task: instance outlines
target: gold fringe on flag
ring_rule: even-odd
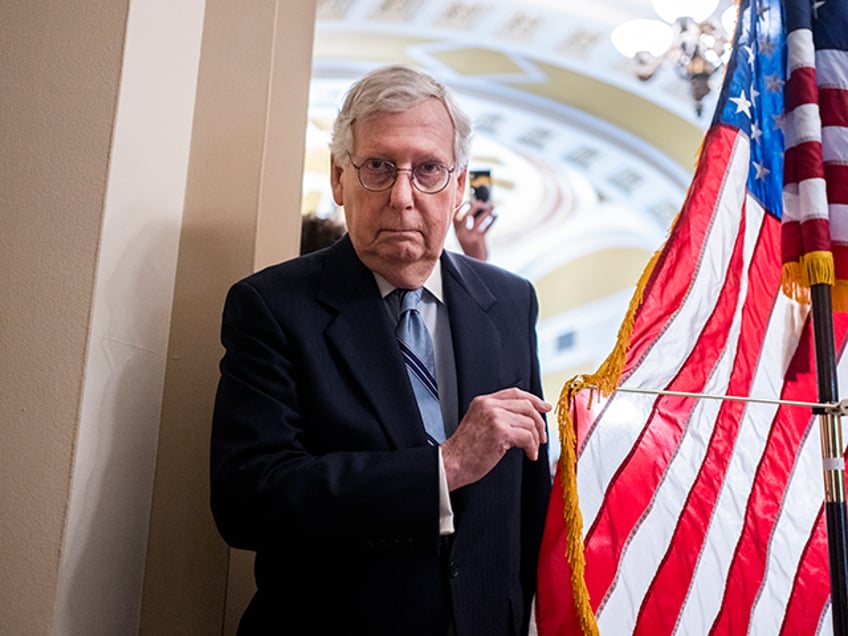
[[[825,284],[832,286],[832,305],[834,310],[841,311],[848,309],[848,281],[836,280],[833,256],[830,251],[823,250],[804,254],[798,262],[784,263],[782,271],[781,282],[782,291],[788,297],[800,303],[811,304],[810,285]]]
[[[789,262],[783,264],[781,278],[781,286],[783,294],[789,298],[797,302],[808,305],[811,301],[809,287],[805,274],[800,262]]]
[[[585,636],[598,636],[599,632],[585,580],[585,558],[583,540],[583,520],[578,501],[576,477],[576,433],[571,415],[574,397],[584,389],[590,389],[589,408],[596,391],[603,395],[608,395],[616,389],[624,366],[634,324],[635,314],[642,302],[645,289],[662,250],[658,250],[652,257],[641,276],[620,329],[613,350],[594,374],[577,376],[566,382],[562,390],[557,404],[558,426],[561,443],[559,466],[564,502],[563,509],[566,531],[566,555],[571,571],[571,584],[574,603],[580,620],[582,631]]]
[[[832,288],[832,307],[834,311],[841,312],[848,312],[848,281],[840,279],[837,279]]]

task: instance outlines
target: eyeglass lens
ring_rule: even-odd
[[[413,184],[417,189],[425,193],[436,193],[446,186],[449,178],[450,170],[442,164],[437,162],[427,162],[415,165],[410,169],[400,169],[392,162],[385,160],[373,158],[365,161],[357,168],[362,185],[367,189],[377,191],[387,189],[395,183],[399,172],[410,172]]]

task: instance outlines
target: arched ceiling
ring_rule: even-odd
[[[667,68],[646,83],[636,79],[630,61],[613,49],[608,35],[617,24],[630,19],[656,17],[649,0],[597,0],[581,3],[570,0],[497,1],[409,0],[318,0],[303,210],[329,216],[335,209],[327,189],[327,134],[345,90],[356,77],[379,64],[401,62],[425,69],[452,87],[475,122],[475,145],[470,168],[491,168],[494,181],[493,198],[500,216],[490,234],[491,261],[525,275],[535,282],[541,301],[539,341],[547,394],[551,396],[571,374],[593,370],[609,351],[638,277],[653,252],[659,247],[685,195],[703,133],[711,116],[715,94],[706,99],[702,117],[697,116],[685,82]],[[719,11],[732,2],[722,0]]]

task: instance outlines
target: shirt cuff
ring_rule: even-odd
[[[454,524],[454,516],[451,504],[447,479],[441,448],[438,448],[438,455],[439,498],[439,509],[440,515],[439,522],[440,536],[449,535],[455,533]]]

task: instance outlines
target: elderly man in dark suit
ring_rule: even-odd
[[[258,272],[231,287],[224,310],[222,336],[225,348],[213,422],[211,460],[212,509],[221,535],[231,546],[255,551],[257,591],[240,624],[239,634],[318,634],[499,636],[528,633],[537,559],[550,486],[545,417],[551,406],[542,400],[535,331],[538,304],[531,283],[491,265],[443,250],[446,236],[465,194],[471,125],[444,87],[430,76],[400,65],[374,70],[351,88],[333,129],[331,180],[335,200],[344,207],[349,234],[333,246]]]

